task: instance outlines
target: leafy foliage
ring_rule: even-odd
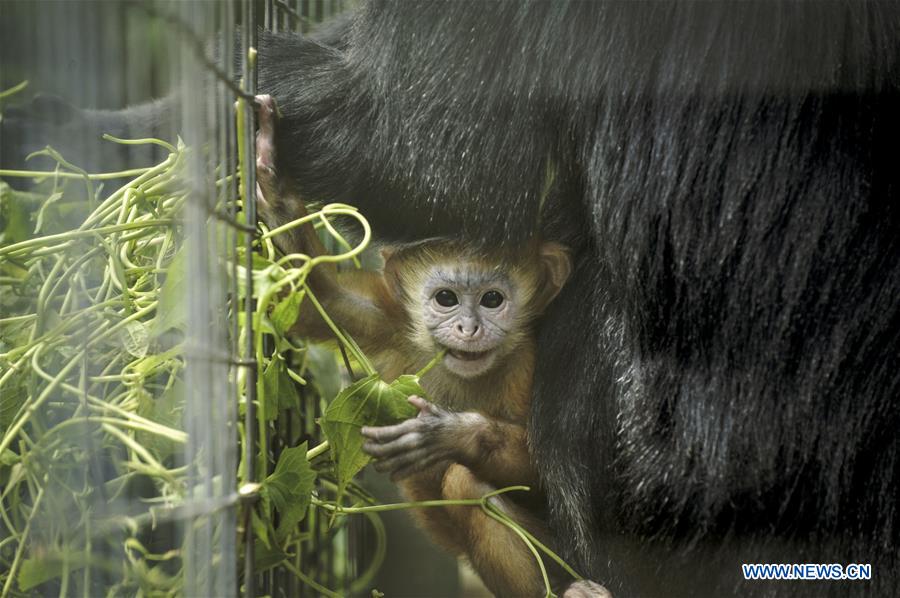
[[[187,444],[184,416],[187,388],[184,381],[189,286],[186,249],[181,242],[181,211],[190,189],[180,178],[189,149],[180,144],[164,162],[140,174],[135,180],[100,200],[90,182],[63,169],[45,174],[31,193],[18,192],[0,180],[0,476],[4,542],[0,551],[0,582],[4,594],[50,591],[53,583],[68,584],[85,594],[111,591],[95,580],[115,579],[115,593],[173,594],[183,591],[180,563],[184,555],[176,537],[146,545],[145,531],[161,514],[173,513],[194,494],[183,466]],[[284,419],[328,440],[310,450],[306,441],[285,446],[268,476],[269,451],[258,452],[262,476],[248,531],[258,538],[257,565],[260,570],[282,564],[311,536],[301,528],[319,497],[333,495],[337,505],[345,498],[370,500],[351,480],[369,460],[361,451],[360,426],[393,423],[416,413],[405,396],[424,393],[412,375],[387,384],[374,374],[353,383],[339,369],[335,349],[286,338],[306,297],[305,280],[313,263],[295,267],[284,264],[263,244],[251,260],[255,311],[251,322],[237,309],[241,335],[256,334],[258,443],[264,450]],[[136,507],[135,496],[153,504],[122,519],[94,507],[119,498]],[[247,300],[243,253],[235,255],[240,303]],[[351,338],[339,336],[359,364],[371,368]],[[320,428],[297,414],[324,410]],[[318,458],[328,444],[335,459]],[[120,565],[109,561],[110,554],[125,555]],[[50,149],[46,154],[68,164]],[[247,470],[242,462],[237,477]],[[84,573],[102,569],[103,575]]]
[[[201,490],[188,472],[202,469],[201,456],[210,449],[184,432],[187,398],[203,391],[185,384],[189,297],[188,254],[182,243],[182,209],[192,190],[181,175],[191,150],[179,143],[164,161],[101,200],[90,178],[49,148],[42,153],[60,162],[56,172],[4,174],[8,176],[28,175],[38,179],[32,192],[17,192],[0,180],[0,539],[0,584],[3,596],[54,592],[68,588],[82,595],[183,595],[186,539],[165,527],[190,517],[189,527],[202,524],[191,503]],[[283,262],[263,234],[251,259],[252,290],[245,287],[246,256],[239,250],[218,265],[237,276],[229,314],[238,324],[235,342],[253,335],[256,365],[255,457],[260,484],[247,483],[248,461],[241,461],[233,479],[203,479],[221,497],[233,497],[235,487],[247,488],[258,500],[242,503],[250,525],[238,532],[256,537],[256,570],[282,566],[323,595],[336,595],[293,565],[294,556],[323,528],[317,509],[333,514],[364,513],[373,518],[371,497],[352,481],[371,459],[362,451],[361,427],[392,424],[417,414],[406,398],[426,395],[418,380],[425,371],[383,381],[354,341],[330,322],[337,342],[367,374],[356,382],[340,370],[335,346],[314,345],[288,336],[310,291],[304,283],[317,258],[301,264]],[[384,527],[375,525],[378,544],[368,570],[349,586],[355,592],[366,588],[384,553]],[[320,215],[363,218],[351,207],[336,204],[322,208]],[[235,372],[241,416],[247,411],[247,378]],[[338,258],[354,262],[368,239],[349,248]],[[329,518],[327,533],[340,535],[343,518]],[[252,436],[241,418],[234,421],[242,443]],[[500,512],[488,514],[515,530],[517,525]],[[203,397],[219,408],[233,396]],[[251,299],[255,308],[249,319],[243,308]],[[308,438],[326,438],[310,449]],[[104,510],[114,503],[127,508]]]
[[[392,384],[390,385],[381,380],[376,373],[355,383],[342,391],[327,408],[322,425],[329,442],[337,465],[336,469],[339,495],[343,492],[350,480],[371,460],[362,450],[363,438],[359,432],[362,427],[368,425],[384,425],[398,422],[415,415],[416,409],[406,401],[406,396]]]
[[[307,443],[305,442],[298,447],[284,449],[273,472],[267,477],[262,486],[261,495],[264,501],[270,501],[280,515],[280,521],[274,537],[282,542],[305,516],[310,505],[316,474],[307,460]]]

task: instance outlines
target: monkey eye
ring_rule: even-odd
[[[442,289],[436,293],[435,297],[435,301],[440,305],[444,307],[452,307],[458,304],[459,301],[455,293],[447,289]]]
[[[500,292],[492,290],[487,292],[482,296],[480,301],[480,305],[489,308],[497,308],[503,303],[504,299],[503,295]]]

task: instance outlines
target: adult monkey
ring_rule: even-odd
[[[894,2],[419,2],[363,3],[348,34],[333,48],[295,37],[262,36],[259,89],[275,96],[285,116],[276,139],[279,172],[307,198],[359,204],[382,236],[404,239],[456,233],[472,241],[516,243],[534,233],[549,171],[556,180],[548,197],[558,219],[544,225],[577,251],[575,274],[543,322],[531,428],[533,453],[550,499],[554,528],[569,544],[565,558],[619,595],[900,594],[898,504],[900,397],[900,261],[896,140],[900,135],[900,19]],[[872,562],[873,580],[866,582],[744,582],[740,562]]]
[[[895,148],[900,129],[900,21],[896,4],[851,2],[679,3],[644,2],[374,3],[362,5],[344,54],[286,39],[267,63],[283,70],[269,89],[283,107],[282,136],[277,136],[278,170],[308,198],[358,203],[381,234],[402,238],[456,233],[473,240],[517,242],[534,231],[547,169],[555,173],[557,210],[567,245],[577,248],[576,272],[543,323],[531,427],[533,453],[550,499],[554,528],[571,543],[565,556],[581,571],[622,595],[824,594],[874,591],[896,595],[900,583],[898,506],[900,395],[900,259],[900,180]],[[871,582],[744,582],[741,562],[873,563]]]

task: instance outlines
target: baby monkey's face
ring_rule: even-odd
[[[421,296],[423,322],[434,343],[441,349],[448,350],[444,360],[445,367],[461,377],[472,378],[488,372],[506,352],[509,331],[515,327],[520,297],[516,285],[500,268],[469,261],[434,265],[428,274]]]
[[[423,244],[385,253],[385,272],[406,312],[408,338],[422,355],[433,355],[435,351],[446,349],[443,365],[449,372],[463,378],[472,379],[488,375],[533,342],[531,325],[562,288],[571,272],[571,261],[566,248],[558,243],[548,241],[523,246],[520,250],[505,251],[486,249],[478,250],[448,243]]]

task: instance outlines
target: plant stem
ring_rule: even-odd
[[[29,248],[48,244],[57,241],[68,241],[78,238],[89,237],[99,234],[104,234],[128,230],[140,229],[155,226],[166,226],[174,224],[175,220],[170,218],[146,220],[85,230],[70,231],[31,239],[0,248],[0,255],[17,253]]]
[[[16,576],[19,565],[20,565],[30,531],[32,523],[36,517],[38,511],[44,494],[44,487],[41,486],[32,504],[32,508],[25,528],[20,538],[13,562],[7,573],[7,578],[3,588],[2,596],[9,596],[12,583]]]
[[[28,80],[25,80],[20,83],[10,88],[0,92],[0,100],[4,99],[22,91],[28,86],[29,82]]]
[[[373,512],[380,512],[400,510],[414,508],[422,508],[452,506],[479,506],[483,504],[484,498],[447,500],[433,500],[385,504],[362,507],[347,507],[326,502],[313,497],[312,504],[316,506],[333,512],[337,514],[359,514]],[[491,493],[487,497],[512,491],[527,491],[531,489],[526,486],[511,486],[503,488]]]
[[[316,457],[322,454],[328,450],[329,444],[327,440],[308,450],[306,455],[307,461],[311,461]]]
[[[67,363],[34,401],[25,409],[21,417],[14,422],[7,430],[0,442],[0,454],[2,454],[10,445],[15,437],[30,419],[32,414],[47,400],[58,385],[66,375],[80,363],[85,351],[81,351]],[[39,348],[32,356],[32,362],[39,358],[41,351]]]
[[[434,358],[430,361],[420,370],[414,375],[418,378],[423,377],[429,371],[438,364],[445,355],[447,351],[445,348],[436,354]]]
[[[153,138],[125,139],[116,137],[105,132],[102,136],[103,139],[124,145],[140,145],[153,144],[158,145],[166,149],[171,153],[175,153],[178,151],[174,145],[159,139]]]
[[[60,178],[73,179],[84,179],[86,176],[75,172],[61,172],[43,171],[0,169],[0,177],[31,178],[44,178],[52,176]],[[148,167],[144,167],[114,172],[90,174],[85,175],[91,180],[105,180],[134,177],[146,173],[152,169]]]
[[[318,592],[330,598],[341,598],[341,596],[335,592],[321,585],[305,574],[292,563],[288,560],[285,560],[280,563],[294,574],[299,580],[308,585]],[[247,583],[252,583],[252,580],[244,582]]]
[[[307,298],[311,301],[318,312],[325,322],[345,348],[352,353],[354,357],[360,364],[368,376],[378,374],[367,358],[357,347],[355,343],[351,343],[344,335],[340,329],[330,318],[321,304],[309,288],[305,286],[304,288],[307,294]]]
[[[553,595],[546,568],[540,555],[535,547],[529,539],[523,532],[523,529],[509,517],[496,511],[487,501],[488,496],[482,500],[482,508],[486,515],[505,526],[516,534],[524,542],[526,546],[533,555],[539,568],[545,588],[545,598],[549,598]]]

